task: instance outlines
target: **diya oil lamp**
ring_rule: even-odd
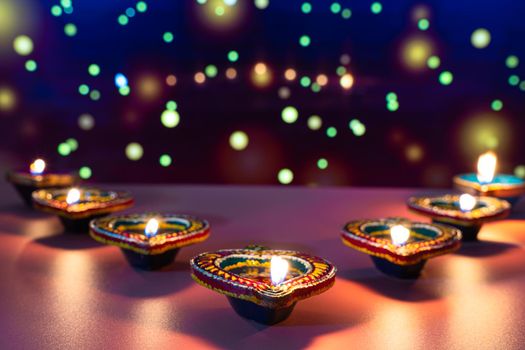
[[[134,201],[130,193],[126,192],[118,191],[103,190],[95,188],[68,188],[66,189],[45,189],[32,192],[33,204],[35,208],[52,214],[58,215],[66,230],[72,232],[87,232],[89,228],[89,222],[95,218],[105,216],[111,213],[129,208],[133,205]]]
[[[180,248],[206,240],[210,233],[210,227],[207,221],[201,220],[190,216],[152,213],[104,217],[90,222],[90,233],[91,237],[102,243],[120,247],[131,266],[147,270],[159,269],[172,263]]]
[[[51,173],[45,172],[46,164],[44,160],[40,159],[36,159],[29,167],[29,171],[12,171],[7,173],[7,180],[12,183],[19,194],[28,206],[32,206],[32,192],[39,189],[54,188],[65,188],[73,186],[78,181],[78,177],[72,174]]]
[[[412,197],[407,202],[409,209],[417,213],[431,218],[432,222],[450,225],[462,230],[462,241],[476,241],[478,233],[483,223],[505,218],[510,212],[511,206],[507,201],[492,197],[475,197],[468,194],[457,195],[449,194],[444,196],[432,197]]]
[[[492,152],[486,152],[479,157],[477,165],[477,174],[471,173],[458,175],[453,178],[455,188],[462,192],[466,192],[475,195],[495,197],[507,200],[513,206],[525,192],[525,181],[517,176],[506,174],[496,174],[497,160],[496,154]]]
[[[321,293],[331,288],[335,280],[336,268],[326,260],[300,252],[280,250],[271,250],[260,247],[250,247],[243,249],[230,249],[200,254],[191,260],[192,278],[201,285],[219,293],[226,295],[234,311],[243,317],[264,324],[274,324],[285,320],[290,314],[298,301]]]
[[[460,246],[461,234],[459,230],[451,226],[413,222],[402,218],[388,218],[390,219],[360,220],[347,223],[343,229],[342,240],[345,245],[370,255],[377,269],[386,274],[395,277],[405,279],[413,279],[418,277],[427,260],[431,258],[457,250]]]

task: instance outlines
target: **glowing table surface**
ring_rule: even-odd
[[[482,242],[467,244],[457,253],[429,260],[420,279],[412,282],[392,279],[377,272],[368,256],[343,246],[340,240],[340,228],[350,219],[392,216],[418,217],[407,212],[405,201],[409,195],[428,193],[423,190],[330,188],[320,189],[272,187],[210,186],[114,186],[118,189],[128,189],[136,196],[136,206],[129,211],[160,211],[191,214],[210,220],[212,233],[207,242],[181,249],[174,265],[162,271],[149,272],[132,269],[118,248],[99,244],[86,235],[62,234],[58,218],[23,208],[21,201],[7,184],[0,184],[0,213],[0,348],[33,348],[46,349],[69,348],[155,349],[170,348],[190,349],[203,348],[350,348],[437,349],[442,348],[517,349],[525,345],[525,202],[520,203],[510,219],[485,225],[479,235]],[[225,297],[200,286],[191,280],[188,260],[202,251],[243,247],[254,242],[271,247],[300,250],[326,258],[339,267],[335,286],[326,293],[300,302],[288,320],[275,326],[267,327],[243,319],[233,312]]]

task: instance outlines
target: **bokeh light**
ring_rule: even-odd
[[[95,121],[94,117],[90,114],[86,113],[82,114],[81,114],[78,119],[78,126],[83,130],[92,130],[95,125]]]
[[[169,32],[165,32],[163,35],[163,41],[167,43],[169,43],[173,42],[174,38],[174,37],[173,33]]]
[[[216,66],[212,64],[206,66],[204,71],[206,76],[209,78],[213,78],[217,76],[218,72],[218,70]]]
[[[505,63],[508,69],[514,69],[518,67],[519,63],[519,59],[517,56],[513,55],[509,55],[506,59]]]
[[[515,175],[523,179],[525,179],[525,165],[519,165],[515,167],[514,172]]]
[[[430,56],[427,61],[427,66],[431,69],[436,69],[440,67],[441,61],[439,57],[437,56]]]
[[[76,35],[77,33],[77,28],[75,24],[71,23],[67,23],[64,27],[64,32],[67,36],[72,37]]]
[[[414,163],[420,162],[423,158],[424,154],[424,152],[421,146],[417,144],[411,144],[406,147],[405,151],[405,155],[408,161]]]
[[[311,38],[307,35],[302,35],[299,39],[299,43],[302,47],[306,47],[310,45],[311,43]]]
[[[198,72],[194,75],[194,79],[197,84],[203,84],[205,82],[206,78],[205,74],[201,72]]]
[[[296,79],[297,74],[295,70],[291,68],[287,68],[284,74],[286,80],[292,81]]]
[[[331,126],[326,129],[326,134],[329,138],[333,138],[337,136],[337,129],[335,127]]]
[[[3,86],[0,86],[0,111],[8,111],[13,110],[17,103],[17,98],[15,92],[11,88]]]
[[[144,152],[142,145],[136,142],[131,142],[133,143],[130,143],[126,146],[125,151],[126,156],[129,160],[136,161],[140,160],[143,156]]]
[[[27,71],[32,72],[36,71],[37,69],[37,63],[33,60],[27,60],[25,63],[25,67]]]
[[[400,49],[401,61],[404,67],[411,71],[420,71],[426,68],[428,59],[434,54],[434,45],[430,39],[426,37],[421,35],[413,36],[406,39],[402,44]]]
[[[92,76],[97,76],[99,75],[101,70],[99,65],[95,64],[90,64],[88,67],[88,73]]]
[[[304,2],[301,6],[301,12],[305,14],[307,14],[311,13],[312,9],[312,4],[308,2]]]
[[[79,170],[79,173],[78,171],[80,178],[81,178],[85,180],[91,178],[92,174],[92,170],[90,167],[86,166],[82,166]]]
[[[471,44],[476,48],[481,49],[485,48],[490,44],[491,40],[491,35],[489,31],[487,29],[483,28],[477,28],[471,35]]]
[[[127,77],[123,74],[121,73],[117,73],[114,78],[114,82],[117,88],[121,88],[126,86],[128,85],[128,81]]]
[[[249,138],[247,134],[243,131],[235,131],[230,135],[229,139],[229,143],[231,147],[235,150],[240,151],[245,150],[249,143]]]
[[[372,13],[377,14],[381,13],[382,9],[382,4],[379,2],[373,2],[370,8]]]
[[[366,131],[366,128],[364,124],[357,119],[352,119],[349,123],[349,127],[353,133],[354,135],[359,137],[364,135]]]
[[[278,179],[279,183],[286,185],[292,183],[294,176],[293,172],[290,169],[286,168],[282,168],[278,173]]]
[[[167,85],[172,87],[176,85],[177,81],[177,79],[175,75],[171,74],[166,77],[166,83]]]
[[[307,125],[310,130],[319,130],[322,126],[322,119],[320,116],[316,115],[311,115],[307,120]]]
[[[491,106],[492,110],[497,111],[498,111],[502,110],[503,106],[503,102],[501,100],[497,99],[496,99],[491,102]]]
[[[282,120],[286,123],[290,124],[296,122],[299,116],[298,110],[295,107],[291,106],[287,106],[282,110],[281,115]]]
[[[145,73],[138,77],[136,87],[137,94],[140,99],[145,102],[152,102],[158,100],[161,94],[162,90],[162,83],[158,76],[154,74],[149,73]]]
[[[163,167],[167,167],[171,165],[172,163],[172,159],[170,155],[166,154],[162,154],[159,158],[159,164]]]
[[[290,98],[291,94],[291,90],[288,87],[284,86],[282,87],[280,87],[278,91],[278,96],[282,99],[286,99]]]
[[[178,112],[174,110],[172,110],[166,109],[161,115],[161,123],[167,128],[173,128],[177,126],[179,124],[180,120],[180,116]]]
[[[328,163],[327,159],[323,158],[319,158],[317,162],[317,167],[322,170],[327,169],[328,165]]]
[[[237,76],[237,70],[234,68],[230,67],[226,69],[225,74],[227,78],[227,79],[232,80],[236,78]]]
[[[237,51],[233,50],[232,50],[228,52],[227,57],[230,62],[237,62],[239,58],[239,55]]]
[[[64,157],[68,156],[72,151],[70,146],[68,143],[64,142],[58,145],[57,150],[58,154]]]
[[[267,86],[271,84],[272,78],[272,74],[269,68],[266,63],[261,62],[257,62],[254,66],[251,72],[251,78],[254,85],[260,88],[268,87]]]
[[[505,116],[500,112],[485,112],[481,113],[475,113],[467,117],[458,127],[458,144],[463,154],[469,157],[476,157],[480,154],[488,150],[492,150],[497,151],[498,155],[503,155],[508,152],[512,144],[514,128],[508,122]]]
[[[29,36],[25,35],[20,35],[15,38],[13,42],[13,47],[16,53],[22,56],[25,56],[30,55],[33,51],[34,45],[32,40]]]
[[[452,73],[449,71],[442,71],[439,76],[439,80],[440,84],[445,85],[445,86],[448,85],[452,84],[454,78]]]
[[[351,89],[354,83],[354,76],[349,73],[345,73],[347,74],[342,75],[340,79],[340,84],[343,89],[347,90]]]
[[[254,4],[256,7],[257,8],[262,10],[267,8],[269,5],[270,1],[268,0],[254,0]]]

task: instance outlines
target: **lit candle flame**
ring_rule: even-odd
[[[30,173],[33,175],[38,175],[42,174],[45,169],[46,165],[45,161],[41,159],[37,159],[32,163],[30,165]]]
[[[150,238],[156,235],[158,231],[159,225],[159,223],[157,219],[153,218],[147,222],[144,232],[147,237]]]
[[[497,162],[497,155],[493,152],[489,151],[479,156],[477,166],[477,178],[480,183],[488,183],[492,182],[495,174]]]
[[[81,196],[81,192],[76,188],[73,188],[68,191],[68,193],[66,199],[67,204],[70,205],[75,203],[79,201]]]
[[[271,278],[272,285],[277,286],[283,282],[286,278],[288,271],[289,265],[287,261],[282,258],[277,256],[273,256],[271,260],[270,274]]]
[[[476,206],[477,202],[476,198],[473,196],[469,194],[462,194],[459,198],[459,205],[461,210],[464,211],[471,211]]]
[[[404,245],[408,240],[410,236],[410,230],[407,228],[401,225],[396,225],[392,227],[391,227],[390,231],[391,239],[393,244],[399,246]]]

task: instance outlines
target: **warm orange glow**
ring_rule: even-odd
[[[325,86],[328,82],[328,77],[324,74],[319,74],[316,79],[316,82],[321,86]]]
[[[347,73],[340,77],[340,85],[344,88],[342,89],[348,90],[353,87],[354,81],[354,77],[349,73]]]
[[[206,78],[203,72],[198,72],[194,75],[194,79],[197,84],[201,84],[205,82]]]
[[[288,271],[289,265],[286,260],[282,258],[277,256],[273,256],[271,260],[270,274],[271,276],[272,285],[276,286],[282,283],[286,278]]]
[[[225,73],[226,77],[231,80],[235,79],[237,76],[237,72],[235,68],[231,68],[231,67],[227,69]]]
[[[37,159],[32,163],[30,165],[30,173],[33,175],[38,175],[42,174],[45,169],[46,165],[45,161],[41,159]]]
[[[290,68],[286,70],[284,74],[286,80],[292,81],[296,78],[297,74],[295,70],[291,68]]]
[[[401,225],[396,225],[392,227],[391,227],[390,231],[391,239],[393,244],[399,246],[404,245],[408,240],[410,236],[410,230],[405,227]]]
[[[480,183],[490,183],[493,179],[495,174],[497,163],[497,155],[493,152],[490,151],[483,154],[478,158],[477,169],[477,178]]]

